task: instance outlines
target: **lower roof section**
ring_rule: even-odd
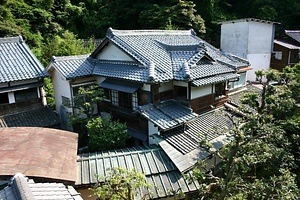
[[[0,152],[0,177],[10,177],[19,172],[25,174],[29,177],[41,178],[45,180],[53,180],[64,181],[74,183],[76,179],[76,166],[77,146],[78,134],[71,132],[55,129],[35,127],[15,127],[13,128],[0,128],[1,147]]]
[[[103,181],[104,176],[108,174],[111,168],[120,167],[130,170],[134,168],[139,172],[144,173],[149,184],[156,186],[150,188],[154,198],[160,198],[167,197],[170,191],[178,190],[179,189],[184,193],[196,191],[199,185],[195,182],[189,183],[178,170],[161,148],[155,145],[151,145],[147,146],[142,146],[123,149],[119,149],[92,153],[79,154],[77,161],[77,180],[75,184],[79,187],[81,185],[88,185],[96,183],[98,181]],[[147,193],[142,189],[140,194],[136,194],[135,198],[139,199]],[[98,178],[95,176],[98,175]]]
[[[133,93],[139,89],[141,86],[142,88],[142,83],[133,82],[123,81],[114,79],[110,79],[108,78],[101,83],[100,82],[100,87],[110,89],[127,93]]]

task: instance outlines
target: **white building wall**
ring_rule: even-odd
[[[275,23],[268,23],[257,21],[235,20],[237,21],[226,22],[222,23],[221,28],[221,47],[222,51],[230,53],[241,57],[249,60],[252,68],[254,68],[248,72],[247,79],[251,81],[255,81],[255,71],[259,69],[267,70],[270,66],[270,61],[273,44],[275,28]]]
[[[71,101],[71,91],[69,82],[58,72],[59,71],[54,70],[52,72],[52,78],[54,93],[55,100],[56,106],[56,111],[59,115],[60,117],[60,110],[62,103],[62,96],[69,98]],[[72,111],[70,110],[72,109],[68,108],[69,111]]]
[[[164,92],[170,90],[174,89],[173,88],[173,83],[172,82],[169,82],[161,84],[161,86],[159,88],[159,92]]]
[[[9,105],[10,104],[15,103],[15,101],[14,92],[8,92]]]
[[[96,57],[97,59],[104,60],[110,60],[127,61],[134,61],[131,57],[122,51],[114,45],[110,43],[107,44],[109,45],[105,47]]]
[[[249,71],[247,71],[247,80],[255,81],[256,79],[255,71],[260,70],[268,70],[270,65],[271,54],[267,53],[269,54],[249,54],[247,55],[247,59],[251,62],[251,66],[253,69]]]
[[[220,46],[222,51],[231,53],[238,56],[245,58],[246,58],[247,51],[248,47],[248,34],[249,24],[246,22],[241,22],[239,23],[225,23],[221,25],[221,42]]]
[[[191,99],[195,99],[201,97],[212,93],[212,85],[205,85],[207,86],[197,87],[192,87],[191,90]]]

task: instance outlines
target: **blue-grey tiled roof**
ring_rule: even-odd
[[[154,82],[158,83],[167,82],[171,80],[186,81],[194,81],[204,78],[221,74],[231,73],[235,73],[237,69],[249,66],[249,62],[241,58],[222,52],[196,36],[192,30],[185,31],[155,30],[117,30],[109,28],[107,32],[106,38],[90,56],[84,60],[84,56],[79,58],[73,57],[68,57],[60,58],[61,62],[56,58],[53,62],[55,67],[67,78],[74,78],[89,75],[94,75],[140,82],[146,83],[150,83]],[[135,60],[134,62],[117,61],[107,60],[98,60],[97,55],[105,47],[107,42],[111,42]]]
[[[229,118],[218,110],[211,110],[213,111],[207,112],[188,122],[183,126],[178,127],[165,132],[160,136],[164,139],[183,154],[189,153],[190,152],[198,147],[199,147],[199,142],[206,137],[208,141],[213,140],[221,135],[220,130],[224,131],[227,127],[229,129],[233,126]]]
[[[95,75],[114,78],[123,79],[132,81],[143,82],[147,82],[149,77],[149,71],[147,68],[139,66],[138,64],[129,62],[124,62],[102,61],[98,61],[94,60],[95,67],[93,73]]]
[[[31,79],[42,78],[49,75],[42,65],[38,60],[33,53],[25,43],[20,36],[18,37],[0,38],[0,83],[1,83],[26,80]]]
[[[53,56],[50,66],[51,68],[51,63],[66,79],[70,79],[87,76],[91,76],[93,72],[94,68],[94,65],[91,58],[87,57],[90,55],[82,55],[78,56],[67,56],[57,57]]]
[[[239,75],[235,73],[227,73],[223,74],[220,74],[212,76],[199,79],[196,80],[192,82],[192,85],[197,87],[209,84],[218,83],[226,81],[231,79],[235,79],[239,77]]]
[[[159,103],[161,104],[154,105],[150,104],[143,106],[142,106],[138,109],[142,116],[143,116],[155,124],[163,130],[166,130],[172,128],[192,119],[198,116],[197,114],[193,112],[190,108],[184,106],[177,102],[173,100],[169,100],[167,101]]]
[[[156,82],[165,82],[171,80],[195,80],[207,76],[212,76],[220,73],[221,70],[224,73],[230,73],[234,72],[239,68],[249,66],[249,62],[243,59],[225,53],[215,48],[198,37],[195,34],[192,30],[186,31],[149,30],[116,30],[110,28],[107,33],[107,38],[117,46],[128,54],[146,68],[150,69],[150,66],[154,66],[155,71],[153,81]],[[204,57],[209,57],[211,60],[209,64],[201,62],[198,62]],[[201,67],[206,64],[208,66]],[[198,70],[193,70],[194,67]],[[143,76],[148,74],[143,73]],[[199,76],[202,72],[202,76]],[[121,61],[119,64],[122,65]]]
[[[139,172],[145,174],[147,182],[151,185],[156,186],[150,188],[154,199],[161,198],[169,196],[169,192],[180,190],[185,193],[188,192],[196,191],[199,185],[197,182],[188,182],[178,170],[161,148],[155,145],[150,145],[148,146],[140,146],[123,149],[118,149],[100,152],[79,154],[77,161],[77,178],[76,185],[88,185],[96,183],[99,179],[100,183],[106,175],[109,173],[112,168],[119,167],[131,170],[134,168]],[[135,193],[135,199],[141,199],[142,196],[146,194],[144,190],[140,190],[141,193]],[[98,178],[95,176],[98,175]]]

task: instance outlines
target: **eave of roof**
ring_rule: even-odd
[[[288,42],[281,40],[274,40],[274,43],[278,45],[282,46],[289,49],[300,49],[300,42],[298,45],[294,44],[292,44],[289,42]]]
[[[145,105],[140,107],[138,111],[142,116],[149,120],[156,125],[161,129],[165,131],[180,125],[188,121],[197,117],[198,115],[195,113],[189,108],[182,105],[174,100],[168,100],[156,105],[150,104]]]
[[[300,43],[300,30],[285,30],[285,34],[292,38],[293,39]]]

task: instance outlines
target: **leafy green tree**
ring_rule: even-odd
[[[219,156],[222,160],[216,171],[203,172],[199,169],[195,170],[195,177],[201,182],[200,196],[204,199],[288,199],[298,199],[300,192],[297,182],[297,175],[292,172],[299,172],[299,145],[299,120],[299,116],[295,112],[295,103],[290,85],[286,83],[287,74],[271,70],[269,71],[256,71],[257,79],[263,84],[263,88],[261,97],[254,93],[248,93],[243,97],[242,102],[252,108],[256,112],[248,112],[247,107],[241,107],[247,117],[239,118],[229,116],[235,126],[229,132],[233,141],[214,154]],[[269,84],[274,81],[278,82],[278,85]],[[294,72],[291,77],[298,76]],[[202,167],[205,167],[202,162]]]
[[[134,200],[134,194],[139,191],[139,189],[145,190],[145,189],[149,191],[151,185],[147,183],[145,175],[141,173],[136,171],[136,169],[129,170],[118,167],[112,168],[110,173],[105,177],[104,176],[104,181],[96,184],[91,189],[93,193],[93,196],[97,196],[99,199],[108,200]],[[144,200],[147,197],[143,197]]]
[[[91,152],[104,150],[122,148],[126,147],[126,140],[130,137],[127,133],[126,125],[122,123],[116,122],[118,121],[112,121],[110,117],[106,117],[102,119],[101,117],[97,117],[88,121],[87,125],[87,130],[89,138],[89,144],[88,142],[89,151]]]

